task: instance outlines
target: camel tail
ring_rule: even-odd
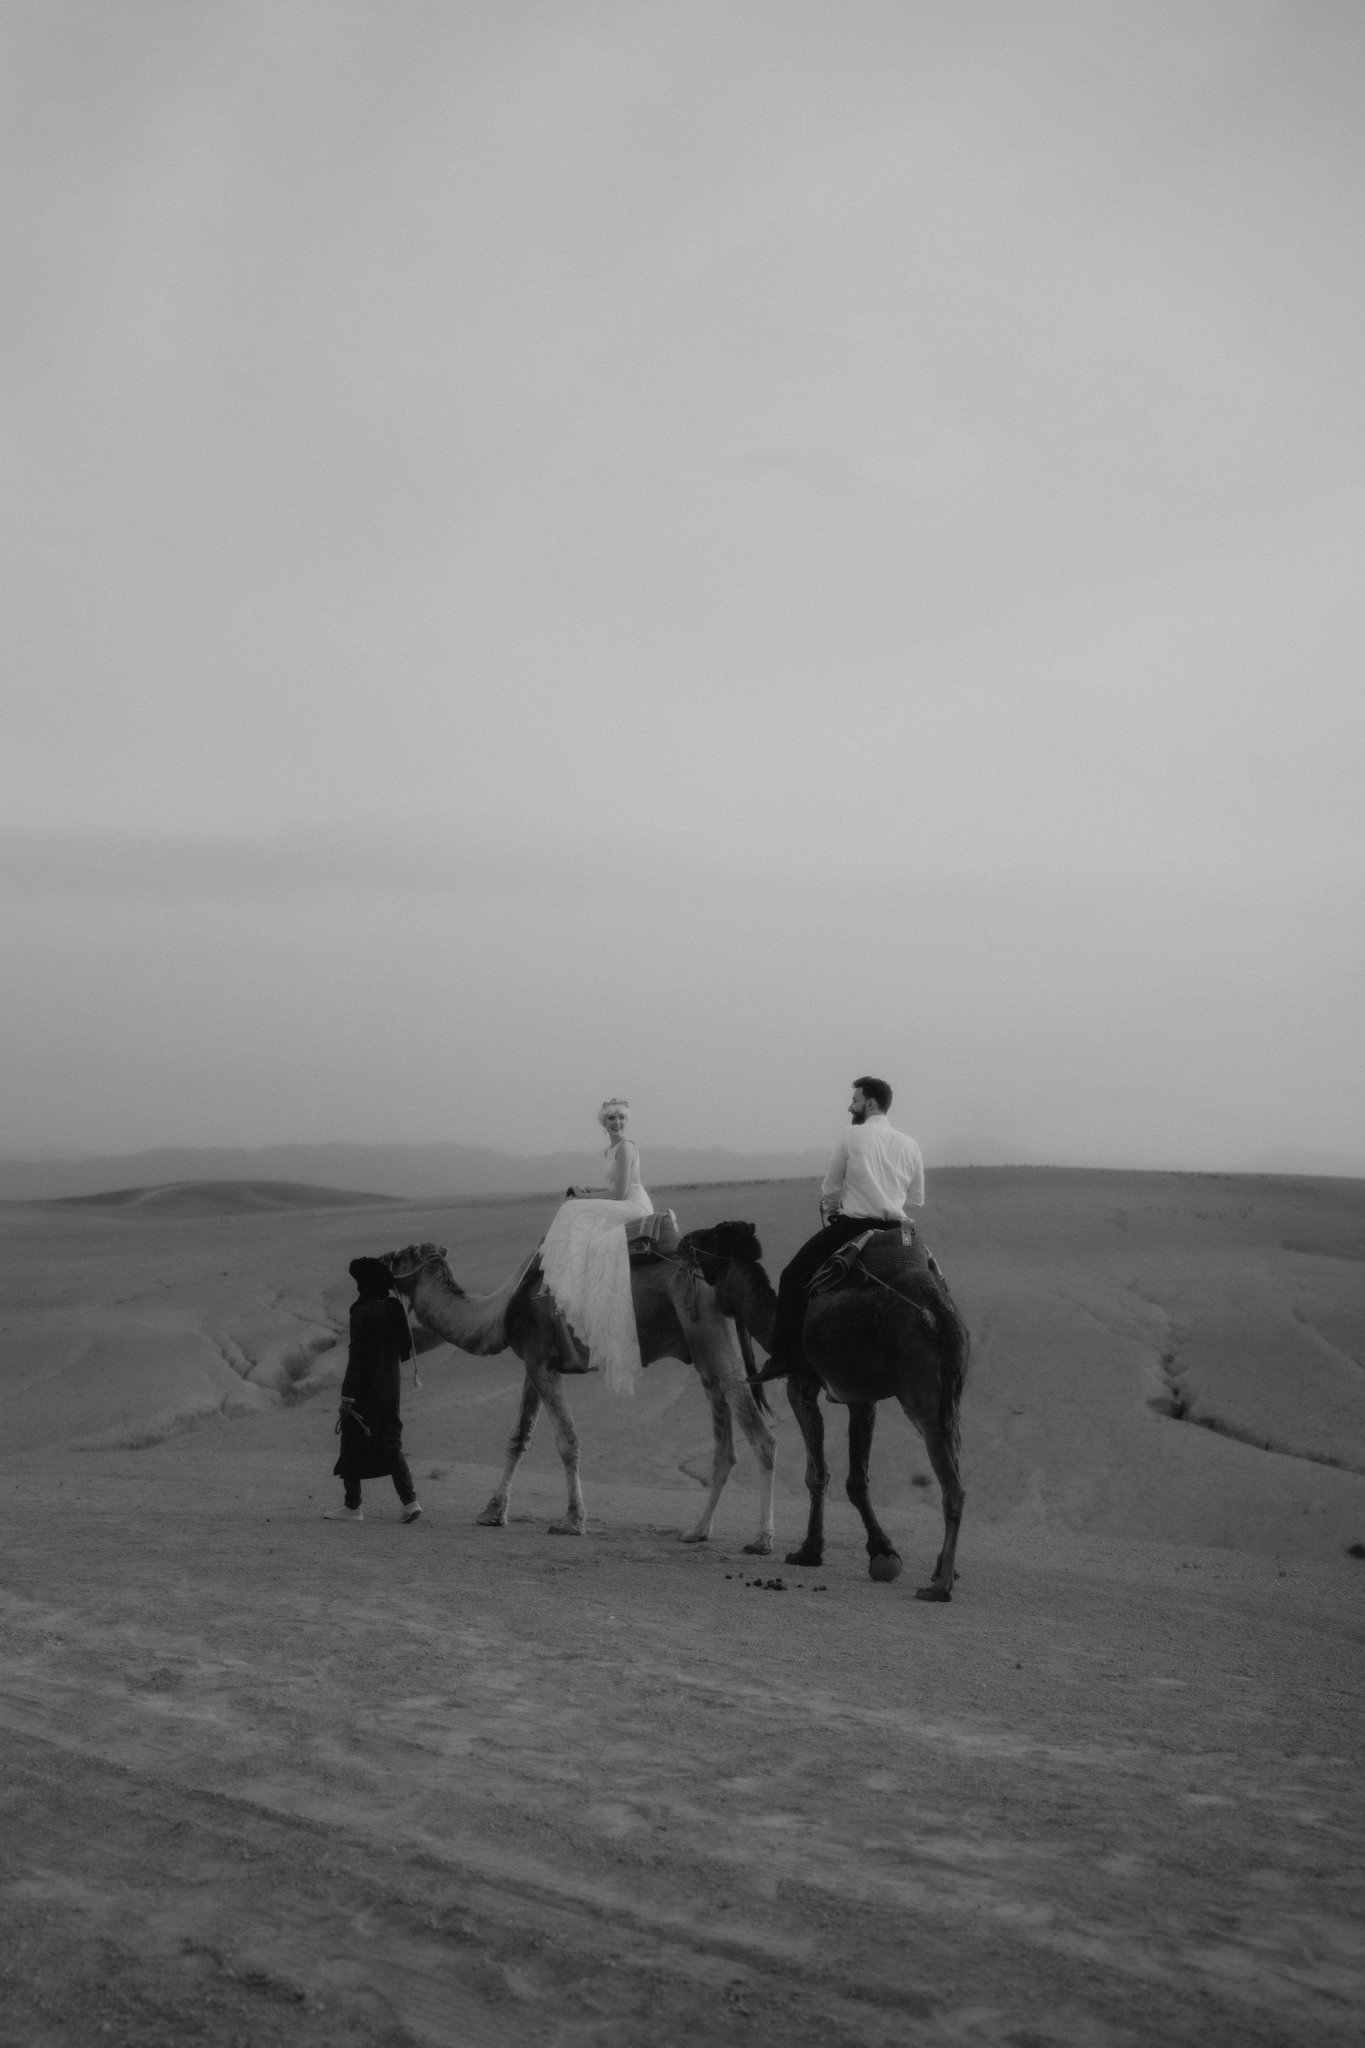
[[[951,1446],[955,1458],[960,1454],[960,1404],[967,1376],[970,1352],[970,1334],[965,1324],[949,1301],[949,1313],[941,1318],[943,1343],[940,1385],[939,1423]]]
[[[735,1326],[745,1371],[746,1383],[757,1408],[768,1417],[772,1414],[761,1375],[757,1371],[750,1334],[744,1323],[736,1317]]]

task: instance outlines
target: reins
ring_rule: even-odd
[[[723,1268],[732,1262],[720,1253],[703,1254],[695,1244],[684,1242],[678,1252],[657,1254],[671,1262],[685,1266],[688,1274],[687,1308],[695,1321],[697,1312],[696,1295],[699,1284],[703,1282],[714,1290],[718,1284]],[[732,1315],[727,1318],[734,1324],[748,1382],[755,1382],[756,1368],[752,1347],[752,1340],[746,1324],[740,1316]],[[715,1278],[707,1270],[707,1258],[713,1263]]]
[[[702,1283],[714,1289],[717,1282],[708,1275],[703,1258],[695,1246],[684,1242],[675,1251],[663,1251],[652,1247],[652,1257],[683,1269],[686,1277],[685,1305],[689,1316],[693,1321],[698,1319],[698,1289]]]
[[[420,1389],[422,1384],[418,1370],[417,1359],[417,1350],[409,1305],[405,1297],[395,1286],[393,1290],[402,1306],[408,1331],[409,1341],[414,1370],[413,1381],[414,1388]]]
[[[860,1283],[868,1283],[889,1293],[902,1304],[912,1306],[924,1313],[929,1313],[911,1292],[887,1282],[858,1261],[849,1271],[848,1279],[856,1271]],[[811,1296],[811,1300],[820,1300],[826,1292],[835,1296],[843,1291],[856,1292],[857,1284],[843,1288],[836,1286],[821,1290],[820,1294]],[[941,1282],[943,1277],[932,1267],[930,1272]]]
[[[413,1328],[411,1308],[406,1297],[397,1284],[400,1276],[390,1268],[393,1284],[392,1292],[396,1295],[404,1313],[413,1365],[413,1386],[420,1390],[422,1386],[418,1365],[418,1352]],[[444,1254],[434,1251],[428,1258],[422,1260],[415,1266],[404,1271],[400,1277],[408,1281],[431,1265],[440,1265],[454,1286],[454,1280]]]

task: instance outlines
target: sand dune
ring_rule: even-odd
[[[22,2039],[163,2041],[418,2042],[1275,2042],[1354,2038],[1361,2016],[1360,1610],[1365,1537],[1365,1188],[1357,1183],[997,1169],[936,1174],[926,1226],[974,1333],[963,1433],[968,1501],[959,1595],[942,1611],[907,1597],[936,1548],[940,1515],[919,1444],[898,1415],[880,1421],[873,1494],[908,1563],[897,1586],[873,1586],[841,1481],[841,1411],[828,1410],[836,1467],[826,1564],[816,1573],[746,1558],[757,1493],[744,1449],[707,1549],[680,1546],[710,1460],[710,1417],[690,1367],[653,1366],[632,1403],[574,1385],[591,1530],[581,1543],[545,1535],[564,1483],[548,1433],[534,1440],[507,1530],[476,1529],[518,1402],[516,1362],[430,1354],[404,1408],[426,1518],[401,1530],[387,1482],[369,1484],[363,1528],[325,1525],[351,1256],[435,1237],[472,1292],[496,1287],[543,1231],[552,1203],[322,1205],[298,1189],[216,1213],[175,1195],[0,1210],[6,1277],[0,1300],[0,1719],[10,1760],[0,1893],[18,1941],[0,1987]],[[774,1272],[813,1221],[812,1185],[772,1183],[678,1191],[683,1226],[739,1214],[756,1222]],[[779,1400],[779,1556],[804,1522],[799,1439]]]
[[[974,1351],[965,1427],[974,1519],[1030,1518],[1077,1529],[1329,1557],[1365,1535],[1355,1478],[1365,1473],[1365,1185],[985,1168],[939,1174],[928,1229],[973,1327]],[[456,1273],[474,1293],[497,1287],[538,1239],[554,1205],[537,1199],[437,1208],[277,1185],[193,1185],[1,1212],[16,1289],[2,1300],[7,1443],[108,1441],[119,1430],[141,1442],[203,1420],[296,1400],[340,1378],[350,1257],[427,1236],[449,1244]],[[624,1407],[591,1383],[574,1393],[585,1422],[585,1471],[606,1480],[632,1477],[641,1456],[670,1471],[709,1449],[709,1420],[691,1375],[664,1365]],[[774,1273],[805,1233],[815,1194],[806,1182],[695,1186],[669,1194],[685,1225],[739,1213],[756,1222]],[[922,1461],[899,1416],[886,1417],[877,1480],[890,1505],[908,1505]],[[494,1464],[511,1421],[508,1394],[458,1425],[470,1460]],[[446,1354],[441,1393],[486,1385],[490,1367]],[[782,1484],[799,1479],[788,1454]]]

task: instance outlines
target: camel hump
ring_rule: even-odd
[[[867,1271],[887,1284],[903,1285],[937,1271],[936,1263],[917,1231],[909,1232],[909,1242],[893,1232],[877,1231],[864,1248],[860,1259]]]
[[[893,1233],[878,1233],[864,1251],[860,1263],[865,1278],[861,1283],[874,1292],[878,1286],[892,1289],[933,1328],[941,1333],[957,1333],[952,1340],[962,1346],[958,1385],[965,1375],[968,1335],[940,1265],[916,1231],[910,1243],[899,1241]],[[852,1281],[844,1284],[859,1285],[856,1270]]]

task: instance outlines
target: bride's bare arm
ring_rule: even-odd
[[[613,1165],[613,1184],[610,1192],[611,1198],[618,1201],[624,1199],[630,1181],[631,1157],[636,1151],[632,1141],[624,1138],[615,1149]]]
[[[630,1182],[631,1158],[636,1149],[631,1140],[624,1140],[615,1148],[612,1184],[604,1186],[577,1186],[573,1191],[576,1196],[623,1200]]]

